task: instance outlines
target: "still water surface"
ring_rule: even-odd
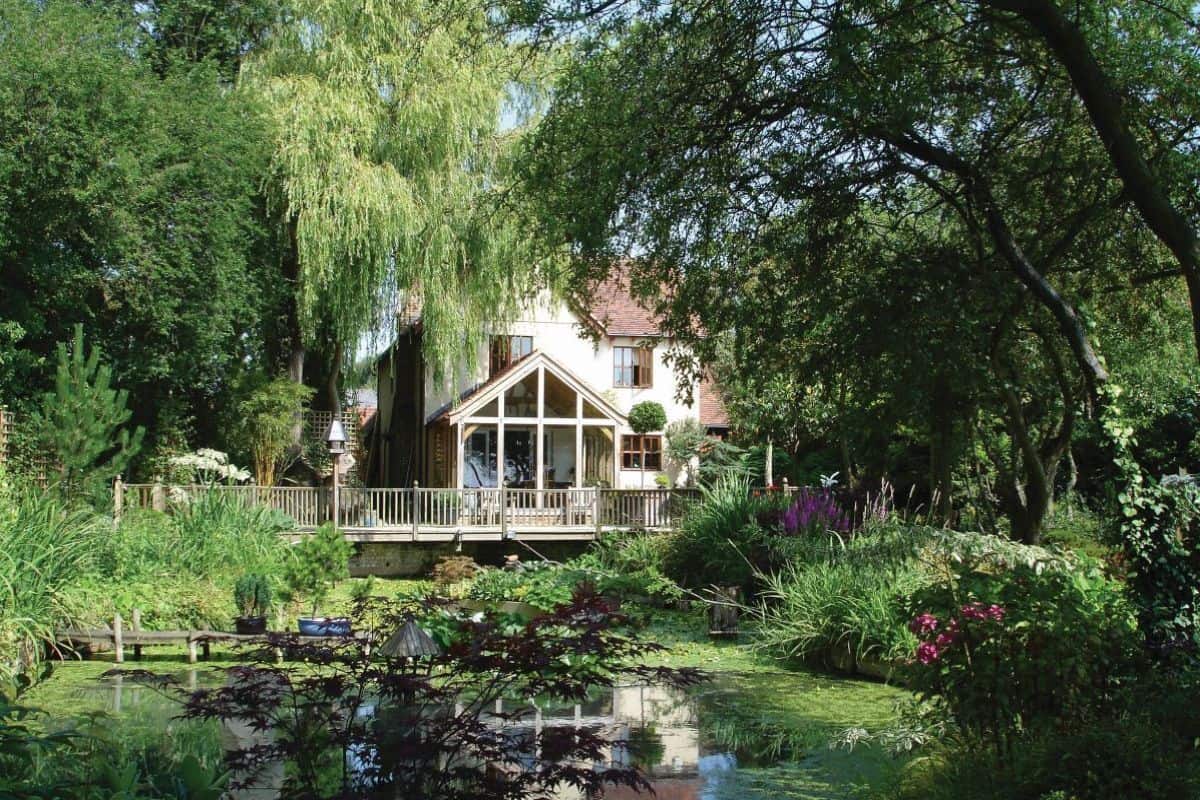
[[[891,720],[893,703],[902,693],[886,687],[804,673],[717,673],[713,681],[687,692],[651,685],[626,685],[596,691],[585,704],[524,704],[530,711],[516,723],[508,723],[517,738],[544,725],[576,724],[603,731],[611,744],[608,764],[637,764],[651,777],[659,800],[828,800],[853,796],[855,787],[876,782],[891,766],[885,756],[869,747],[859,747],[850,753],[828,746],[835,733],[850,727],[876,729]],[[114,735],[134,741],[150,738],[170,748],[186,749],[216,760],[222,748],[245,746],[248,733],[233,726],[177,720],[178,702],[158,690],[122,678],[75,680],[58,698],[78,712],[101,711],[111,716],[106,723]],[[185,686],[204,687],[222,679],[217,672],[190,669],[174,676]],[[613,788],[606,796],[611,800],[650,796]],[[270,798],[273,791],[250,792],[245,797]],[[520,704],[514,703],[502,709],[512,713]]]

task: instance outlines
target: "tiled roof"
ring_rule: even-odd
[[[719,387],[706,375],[702,380],[699,389],[700,423],[707,427],[730,427],[728,412],[720,395]]]
[[[607,278],[592,287],[585,301],[588,314],[607,336],[659,336],[662,332],[662,326],[654,313],[643,305],[631,295],[627,276],[624,270],[613,270]]]

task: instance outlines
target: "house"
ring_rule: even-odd
[[[666,357],[671,344],[654,315],[632,298],[621,276],[598,285],[587,302],[569,302],[542,292],[528,302],[517,320],[497,329],[477,355],[474,368],[463,365],[449,381],[437,382],[422,357],[419,306],[410,303],[400,315],[400,332],[394,344],[377,360],[378,411],[371,429],[369,483],[385,487],[408,486],[468,488],[506,486],[510,488],[545,489],[599,486],[622,488],[654,487],[660,474],[673,483],[685,479],[677,465],[666,463],[662,431],[640,436],[630,429],[627,416],[634,405],[647,400],[661,403],[669,422],[694,417],[716,434],[724,435],[729,423],[715,388],[708,382],[680,386],[679,376]]]

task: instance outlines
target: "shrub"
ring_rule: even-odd
[[[669,424],[664,431],[664,456],[679,469],[688,469],[688,485],[694,485],[696,481],[693,461],[697,466],[709,437],[704,427],[697,419],[689,417]]]
[[[870,658],[892,661],[911,653],[916,640],[905,628],[905,611],[900,597],[918,588],[926,578],[914,563],[887,563],[871,565],[832,561],[806,564],[790,563],[777,573],[763,576],[763,603],[758,613],[760,624],[756,631],[756,644],[768,653],[797,660],[825,662],[831,659],[840,660],[843,653],[854,663]]]
[[[931,532],[927,528],[892,522],[869,526],[851,537],[827,534],[787,537],[776,543],[777,557],[786,564],[775,573],[762,576],[764,601],[758,613],[757,645],[766,651],[801,660],[842,659],[841,653],[856,662],[868,657],[891,661],[908,656],[917,642],[905,627],[907,617],[903,599],[928,580],[920,554],[930,541]]]
[[[440,557],[432,570],[431,576],[435,584],[443,587],[459,583],[473,578],[479,569],[479,565],[470,556],[462,555],[447,556]]]
[[[1161,701],[1146,703],[1146,698],[1132,697],[1081,730],[1032,732],[1014,742],[1010,752],[1001,756],[990,750],[967,750],[947,746],[939,759],[924,758],[913,761],[897,791],[879,794],[897,800],[1123,800],[1131,798],[1190,798],[1200,796],[1200,767],[1191,742],[1160,726]],[[1190,697],[1193,708],[1197,697]]]
[[[841,509],[833,492],[828,489],[812,490],[804,487],[797,494],[795,501],[783,512],[780,523],[784,533],[793,536],[805,536],[822,535],[829,532],[848,533],[851,528],[851,519],[849,514]]]
[[[305,596],[311,601],[312,617],[316,616],[319,606],[325,601],[336,582],[349,576],[348,562],[354,548],[332,523],[325,523],[313,534],[305,538],[295,549],[295,559],[287,574],[287,585],[294,595]]]
[[[1196,642],[1200,609],[1200,488],[1188,480],[1171,484],[1129,486],[1120,496],[1121,512],[1112,538],[1123,547],[1131,568],[1130,587],[1138,609],[1141,626],[1152,644],[1168,650],[1178,645],[1194,648]]]
[[[912,684],[922,696],[940,703],[968,735],[998,751],[1005,751],[1019,732],[1034,729],[1063,730],[1097,716],[1131,677],[1138,648],[1135,615],[1119,584],[1106,577],[1095,562],[1081,558],[1068,560],[1065,566],[1016,564],[1004,570],[988,571],[969,561],[954,565],[944,577],[912,595],[910,628],[919,638],[911,671]]]
[[[581,584],[594,583],[595,576],[588,571],[568,566],[543,562],[524,564],[520,570],[507,570],[483,567],[475,576],[468,591],[468,598],[492,602],[515,601],[524,602],[546,611],[569,602]]]
[[[635,404],[630,410],[628,417],[629,426],[635,433],[642,434],[662,430],[666,423],[666,416],[664,408],[660,403],[653,401],[644,401]]]
[[[181,502],[170,515],[144,509],[126,514],[113,534],[99,543],[96,556],[100,574],[121,580],[137,580],[181,573],[210,577],[231,586],[236,576],[248,572],[260,573],[270,577],[280,576],[290,558],[289,547],[279,534],[294,529],[294,524],[286,515],[220,492],[208,492],[190,501]]]
[[[253,462],[256,482],[263,486],[273,486],[282,467],[281,462],[285,453],[294,440],[294,432],[313,393],[312,389],[286,378],[279,378],[256,387],[237,406],[237,424],[234,434],[236,440],[249,454]]]
[[[572,561],[571,565],[595,575],[596,589],[603,595],[615,595],[622,598],[643,597],[665,601],[677,600],[683,595],[680,587],[664,573],[667,550],[671,539],[669,535],[639,531],[610,534],[592,543],[588,551]]]
[[[251,573],[242,576],[236,581],[233,591],[234,603],[242,617],[261,617],[267,614],[273,602],[272,589],[269,580],[261,574]]]
[[[683,586],[697,588],[715,585],[752,588],[756,572],[768,573],[773,565],[770,546],[771,530],[780,515],[780,496],[769,494],[752,495],[746,480],[724,478],[709,487],[701,487],[701,499],[687,510],[678,531],[672,539],[665,562],[666,574]]]

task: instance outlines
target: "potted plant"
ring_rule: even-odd
[[[338,618],[318,617],[318,610],[337,581],[349,577],[348,563],[353,547],[331,523],[326,523],[296,547],[296,558],[287,576],[288,589],[295,595],[308,597],[311,602],[312,610],[310,617],[301,617],[298,622],[301,635],[320,636],[344,636],[350,634],[350,619],[342,617]]]
[[[265,634],[267,627],[267,614],[272,604],[272,590],[269,580],[261,574],[252,573],[241,576],[234,585],[234,601],[240,615],[235,620],[235,631],[239,634]]]

